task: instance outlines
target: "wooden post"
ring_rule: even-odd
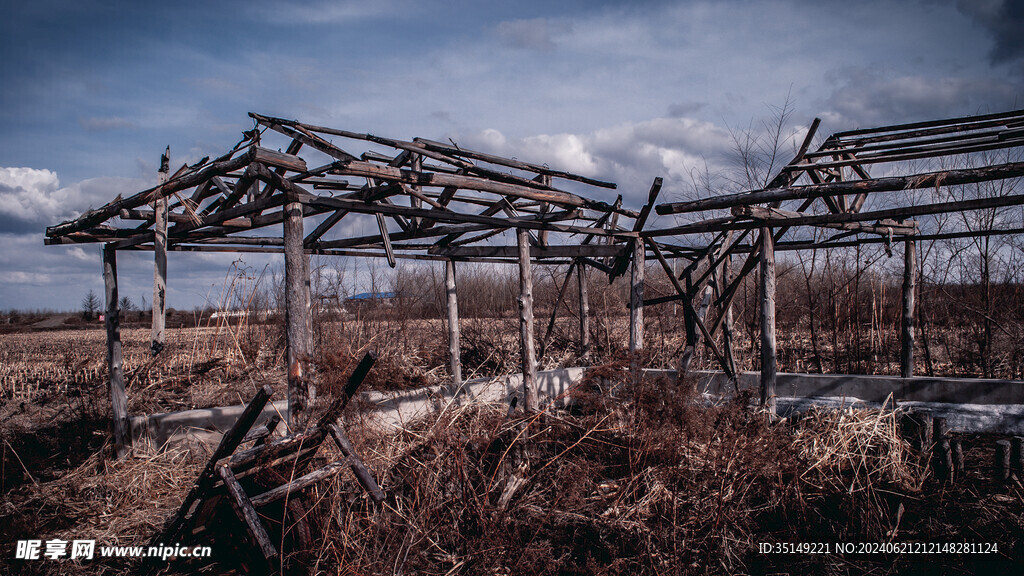
[[[694,310],[691,301],[691,306],[684,307],[684,313],[685,345],[683,349],[677,374],[677,378],[680,382],[684,380],[688,372],[699,341]],[[688,271],[685,276],[686,298],[690,298],[692,291],[692,279],[691,275]]]
[[[1005,481],[1009,480],[1012,471],[1011,460],[1011,442],[1008,440],[998,440],[996,446],[994,468],[994,478],[998,481]]]
[[[902,305],[901,374],[902,378],[909,378],[913,376],[913,361],[914,331],[913,316],[917,270],[916,269],[916,243],[912,240],[906,240],[904,244],[905,265],[902,292]]]
[[[1024,478],[1024,437],[1016,436],[1011,439],[1011,466],[1012,470],[1023,478]]]
[[[586,267],[582,260],[577,263],[577,274],[579,294],[579,335],[580,357],[585,361],[589,359],[590,349],[589,305],[589,302]]]
[[[160,353],[165,345],[166,280],[167,276],[167,240],[168,206],[166,197],[160,197],[154,203],[154,279],[152,305],[151,351],[154,356]],[[169,145],[161,158],[161,164],[158,176],[158,184],[163,184],[168,180],[169,166]]]
[[[457,288],[455,270],[455,262],[449,258],[445,263],[448,327],[448,341],[450,368],[452,379],[452,391],[458,390],[462,383],[460,352],[460,335],[457,299]]]
[[[528,412],[536,411],[539,406],[537,383],[537,371],[533,327],[533,283],[530,256],[529,230],[520,227],[517,231],[517,240],[519,252],[520,286],[521,291],[519,301],[520,316],[521,350],[523,379],[524,409]]]
[[[638,240],[633,243],[633,256],[631,264],[630,318],[629,349],[631,354],[641,351],[644,345],[644,329],[643,306],[645,263],[645,244]]]
[[[760,276],[761,284],[761,367],[760,388],[761,404],[767,408],[773,416],[776,412],[776,371],[777,367],[776,352],[775,319],[776,282],[774,244],[771,229],[765,227],[761,232]]]
[[[954,468],[953,455],[949,437],[949,428],[947,420],[943,417],[935,417],[933,420],[933,439],[934,443],[933,454],[933,468],[937,478],[941,480],[949,480],[953,478]]]
[[[105,324],[107,340],[107,361],[109,373],[109,383],[112,406],[114,441],[116,457],[123,458],[131,444],[127,401],[122,361],[122,346],[120,338],[119,312],[116,260],[116,252],[111,246],[103,246],[103,271],[106,301],[105,316]]]
[[[633,254],[630,266],[631,273],[629,342],[630,368],[634,385],[639,383],[642,368],[638,355],[643,349],[644,330],[643,301],[646,245],[642,240],[636,239],[633,243]]]
[[[289,424],[292,432],[301,431],[307,422],[310,408],[316,394],[315,386],[311,380],[309,360],[313,352],[312,326],[310,311],[310,285],[308,259],[303,249],[303,205],[298,202],[290,202],[284,206],[285,300],[286,340],[287,347]]]

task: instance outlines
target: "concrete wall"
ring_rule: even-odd
[[[362,392],[359,400],[368,407],[364,415],[364,423],[382,431],[394,430],[409,422],[437,411],[452,402],[478,401],[507,404],[513,395],[521,397],[522,374],[516,374],[495,378],[480,378],[467,381],[458,391],[439,386],[399,392]],[[160,447],[166,444],[214,443],[218,441],[222,433],[232,426],[244,408],[244,405],[138,416],[131,418],[132,439],[135,444]],[[583,375],[585,368],[568,368],[538,372],[538,387],[542,403],[550,398],[561,404],[568,399],[567,393],[572,384],[579,381]],[[260,425],[274,413],[280,414],[283,421],[287,421],[287,401],[279,400],[268,404],[255,425]],[[283,432],[284,425],[277,428]]]
[[[781,414],[804,410],[813,405],[840,407],[879,407],[883,402],[946,417],[953,431],[1024,435],[1024,381],[914,377],[910,379],[885,376],[821,375],[778,373],[779,410]],[[521,396],[522,375],[468,380],[458,391],[438,386],[399,392],[363,392],[359,399],[369,408],[362,413],[364,423],[386,433],[452,404],[473,401],[507,404],[513,396]],[[217,442],[222,432],[232,425],[244,407],[233,406],[135,417],[131,419],[133,441],[158,447],[168,443]],[[538,372],[538,386],[542,403],[554,399],[558,405],[569,401],[569,388],[582,378],[585,368],[573,368]],[[712,396],[728,396],[735,388],[722,372],[694,372],[699,391]],[[287,403],[282,399],[267,405],[257,425],[276,412],[287,422]],[[739,387],[757,389],[758,372],[740,374]],[[676,378],[675,370],[645,370],[646,376]]]

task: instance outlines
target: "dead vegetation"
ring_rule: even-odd
[[[572,389],[570,407],[510,417],[507,405],[454,404],[390,437],[361,432],[358,413],[348,414],[349,431],[389,498],[375,506],[347,473],[306,493],[309,520],[319,534],[310,550],[291,550],[303,570],[326,574],[664,574],[797,572],[811,574],[848,574],[877,568],[881,573],[1002,567],[1021,559],[1024,503],[1021,484],[995,485],[990,482],[991,446],[965,438],[969,475],[956,484],[941,483],[928,476],[927,457],[900,437],[899,411],[812,411],[797,419],[772,423],[743,397],[716,403],[665,380],[648,380],[633,388],[622,363],[589,370],[586,380]],[[95,538],[99,544],[144,544],[181,500],[207,455],[174,450],[112,463],[99,450],[57,478],[27,482],[5,494],[1,519],[4,542],[24,538]],[[759,542],[997,542],[1000,553],[991,556],[767,555],[758,553]],[[9,564],[14,571],[28,574],[121,573],[139,568],[135,560],[93,560],[78,564],[64,560]],[[343,367],[321,366],[325,380],[346,375]]]

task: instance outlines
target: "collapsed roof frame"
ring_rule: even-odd
[[[816,151],[808,152],[821,120],[815,118],[794,158],[762,189],[656,206],[657,214],[702,214],[697,222],[640,232],[643,239],[657,255],[662,252],[691,261],[673,282],[678,294],[644,301],[645,305],[682,300],[688,312],[685,316],[687,340],[679,372],[684,376],[700,336],[704,337],[727,374],[736,370],[731,341],[730,308],[739,287],[758,266],[761,334],[761,402],[775,412],[776,387],[775,298],[775,251],[826,249],[898,241],[904,242],[904,266],[901,331],[901,377],[913,377],[914,299],[917,279],[916,244],[921,241],[1024,233],[1019,221],[1016,226],[954,232],[923,233],[911,217],[1001,208],[1024,205],[1024,192],[942,202],[910,202],[890,194],[888,199],[904,201],[880,210],[862,211],[870,195],[1005,180],[1024,176],[1024,162],[1005,162],[980,166],[916,173],[912,161],[941,159],[1024,147],[1024,109],[1009,112],[838,132],[826,138]],[[837,231],[827,238],[783,240],[787,233],[810,227]],[[883,177],[870,177],[868,166],[885,165],[891,173]],[[687,245],[663,243],[663,237],[698,238]],[[731,255],[747,254],[738,272],[732,270]],[[729,215],[706,218],[703,213],[729,210]],[[799,202],[794,211],[781,209],[783,202]],[[713,343],[721,330],[724,354]],[[710,307],[717,312],[713,322],[705,322]],[[659,255],[665,273],[672,275],[664,256]],[[715,234],[711,242],[700,242],[701,234]],[[699,295],[702,299],[699,312],[692,305]],[[686,288],[681,288],[678,280],[685,280]]]
[[[120,348],[116,263],[117,250],[152,250],[155,262],[152,351],[156,355],[164,346],[166,251],[253,252],[284,253],[289,425],[301,430],[316,392],[309,362],[313,352],[310,306],[308,254],[383,257],[394,267],[398,259],[445,260],[451,365],[455,387],[462,383],[455,293],[455,261],[519,263],[520,270],[520,316],[525,408],[537,409],[536,360],[533,326],[531,261],[576,267],[583,292],[585,269],[594,267],[613,278],[623,274],[635,259],[635,248],[644,246],[635,240],[651,214],[662,184],[657,177],[641,212],[623,208],[621,195],[612,203],[595,200],[555,185],[562,180],[578,187],[614,189],[616,184],[546,167],[420,138],[406,141],[324,127],[251,113],[255,125],[228,153],[169,173],[169,151],[164,154],[157,186],[89,211],[72,220],[47,228],[45,244],[103,243],[107,333],[116,447],[120,457],[130,443]],[[327,237],[350,213],[375,216],[376,235]],[[285,137],[288,143],[283,153],[260,146],[266,131]],[[334,142],[337,138],[372,147],[357,156]],[[508,230],[516,234],[515,244],[493,245],[491,239]],[[585,295],[581,300],[581,329],[584,351],[588,334]],[[281,225],[281,236],[256,235],[258,230]],[[642,325],[642,312],[638,302],[631,325]],[[304,220],[320,216],[314,229],[306,231]],[[631,342],[642,342],[642,328],[631,332]],[[634,282],[642,282],[643,270],[633,273]],[[317,165],[306,159],[311,155],[319,158]]]
[[[685,375],[701,337],[730,379],[736,372],[728,321],[730,306],[740,284],[759,266],[761,289],[761,402],[775,410],[774,252],[837,247],[903,240],[905,256],[901,373],[905,379],[913,375],[913,319],[916,241],[954,236],[958,233],[922,234],[911,216],[1024,205],[1024,194],[862,211],[870,194],[1015,178],[1024,175],[1024,163],[1015,162],[944,171],[871,177],[866,167],[880,163],[905,168],[907,162],[1024,146],[1024,110],[1004,113],[840,132],[829,136],[816,151],[809,151],[820,121],[814,120],[795,157],[762,189],[698,200],[656,205],[662,215],[730,209],[729,215],[667,228],[644,230],[661,188],[661,178],[656,178],[641,212],[622,208],[621,196],[611,205],[554,186],[555,179],[592,187],[614,188],[616,184],[421,138],[403,141],[252,114],[256,126],[226,155],[182,168],[171,177],[164,159],[159,185],[47,229],[46,245],[103,242],[107,306],[108,356],[118,453],[127,445],[127,408],[120,368],[115,250],[153,250],[155,254],[153,353],[162,349],[166,250],[285,253],[290,420],[300,427],[316,389],[308,376],[311,339],[307,254],[383,257],[393,266],[398,258],[446,261],[451,369],[456,386],[461,382],[454,266],[457,261],[518,263],[520,267],[520,317],[525,406],[537,407],[530,262],[570,265],[558,298],[561,302],[574,269],[578,270],[581,310],[581,348],[587,350],[585,269],[594,267],[613,278],[630,269],[630,352],[643,348],[643,306],[678,300],[683,304],[687,343],[680,361],[680,377]],[[324,239],[325,235],[350,213],[375,215],[378,235]],[[656,258],[678,294],[644,300],[645,260],[649,254]],[[825,240],[783,240],[787,232],[810,227],[839,230]],[[336,137],[391,150],[392,155],[369,149],[357,157],[334,143]],[[260,147],[261,137],[268,129],[290,140],[284,153]],[[488,240],[511,229],[516,231],[516,245],[496,246]],[[299,153],[313,150],[327,158],[311,169]],[[281,224],[283,237],[255,236],[253,230]],[[1019,234],[1024,227],[969,232],[963,235]],[[668,261],[677,257],[690,261],[681,273],[674,272]],[[738,273],[731,270],[731,255],[748,254]],[[324,216],[311,232],[304,232],[304,218]],[[143,222],[135,227],[116,226],[114,220]],[[696,239],[684,244],[666,242],[667,237]],[[782,209],[783,202],[800,201],[795,210]],[[718,313],[713,323],[704,321],[711,307]],[[618,223],[621,218],[633,219],[631,226]],[[823,204],[823,213],[807,212]],[[540,349],[550,335],[553,317]],[[388,229],[387,218],[399,229]]]

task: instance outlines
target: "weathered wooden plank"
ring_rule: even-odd
[[[455,262],[449,259],[445,263],[446,300],[448,323],[448,343],[450,372],[452,379],[452,389],[456,390],[462,385],[462,379],[460,353],[460,335],[457,290]]]
[[[897,222],[891,220],[874,224],[865,224],[861,222],[827,222],[819,225],[823,227],[875,234],[883,236],[902,235],[912,235],[917,233],[917,222],[910,220]],[[733,215],[738,217],[777,222],[781,219],[799,219],[804,217],[804,213],[776,208],[755,206],[738,206],[731,209]]]
[[[914,324],[913,319],[915,294],[917,274],[916,253],[916,244],[914,240],[906,240],[904,244],[904,271],[902,291],[901,373],[901,377],[908,378],[913,377],[914,347]]]
[[[246,153],[223,161],[214,162],[201,170],[188,174],[177,180],[172,180],[164,184],[145,190],[125,199],[118,199],[100,208],[88,211],[75,219],[47,228],[46,233],[47,237],[57,237],[73,232],[89,228],[117,215],[121,209],[133,209],[153,201],[156,197],[169,195],[174,192],[195,186],[205,181],[214,175],[222,175],[246,166],[251,162],[250,154]]]
[[[381,234],[382,243],[388,263],[391,268],[395,268],[396,264],[395,257],[391,242],[390,236],[387,230],[387,225],[384,218],[384,215],[378,212],[375,215],[378,227]]]
[[[577,260],[577,271],[579,306],[579,354],[581,359],[585,360],[589,358],[590,350],[589,300],[586,265],[582,260]]]
[[[163,350],[165,345],[165,333],[167,270],[167,246],[168,202],[167,197],[159,197],[154,202],[154,278],[152,304],[151,340],[150,347],[151,353],[155,356]],[[161,159],[161,165],[158,177],[158,184],[163,185],[169,174],[169,145]]]
[[[423,144],[429,149],[436,150],[451,155],[481,160],[489,163],[552,176],[564,179],[576,181],[596,186],[613,189],[617,188],[617,184],[589,178],[564,171],[554,170],[548,167],[470,150],[459,147],[454,147],[435,141],[423,138],[415,138],[414,142]]]
[[[255,509],[278,501],[297,493],[315,484],[323,481],[339,473],[351,464],[351,459],[347,458],[342,460],[333,462],[319,469],[294,479],[289,482],[266,491],[251,498],[251,504]]]
[[[292,431],[303,430],[308,420],[308,412],[316,394],[316,389],[311,377],[311,357],[313,352],[308,259],[303,249],[303,224],[302,205],[296,201],[284,206],[285,296],[285,310],[288,380],[289,426]]]
[[[1024,162],[1015,162],[977,168],[962,169],[925,173],[921,174],[829,183],[745,192],[692,201],[657,205],[656,210],[661,215],[686,213],[787,200],[812,198],[845,194],[873,193],[915,189],[933,188],[937,185],[951,186],[1024,176]]]
[[[612,208],[603,202],[586,199],[571,193],[555,189],[532,188],[524,185],[502,182],[466,175],[435,173],[425,173],[380,166],[362,161],[339,161],[335,165],[335,173],[340,174],[382,179],[383,180],[421,186],[454,187],[555,203],[563,206],[582,207],[597,210],[607,210]]]
[[[520,292],[519,300],[520,324],[521,365],[523,376],[523,385],[524,407],[527,412],[535,412],[539,407],[539,402],[537,384],[537,370],[534,337],[533,292],[533,281],[530,257],[529,235],[527,230],[521,228],[516,230],[519,249]]]
[[[261,522],[252,502],[239,484],[231,470],[227,465],[223,464],[217,467],[217,472],[222,479],[229,495],[229,501],[236,514],[245,526],[250,539],[258,548],[269,565],[278,553]]]
[[[122,360],[122,344],[120,338],[120,317],[116,255],[116,250],[108,245],[103,248],[103,272],[106,302],[104,322],[106,330],[108,377],[112,407],[115,452],[118,459],[124,457],[131,446],[131,439],[128,409]]]
[[[633,252],[631,262],[630,317],[629,346],[629,352],[634,355],[644,348],[644,326],[643,299],[645,276],[645,254],[646,250],[643,241],[638,239],[632,243]]]
[[[328,425],[328,430],[332,438],[339,449],[348,460],[348,464],[357,480],[375,502],[380,502],[384,500],[385,495],[372,475],[358,456],[353,446],[341,427],[333,423]]]
[[[777,369],[775,323],[776,283],[775,261],[772,231],[766,227],[761,234],[760,279],[761,283],[760,296],[761,358],[760,393],[761,403],[772,415],[776,415],[776,375]]]
[[[548,258],[570,258],[587,257],[594,258],[619,256],[627,251],[627,245],[569,245],[537,246],[530,246],[531,257],[539,259]],[[431,253],[451,257],[496,257],[509,258],[518,256],[518,246],[489,246],[468,246],[442,247],[431,251]]]

